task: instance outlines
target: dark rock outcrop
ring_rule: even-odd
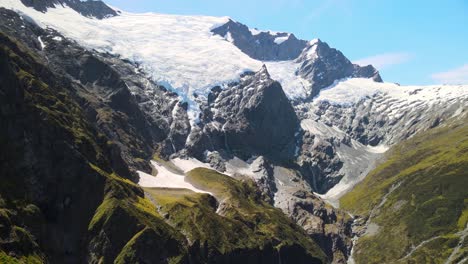
[[[296,58],[301,54],[302,50],[306,47],[307,41],[297,39],[293,34],[285,33],[260,32],[254,35],[247,26],[229,19],[227,23],[212,30],[213,33],[222,36],[220,37],[225,37],[229,34],[232,39],[234,45],[236,46],[251,58],[263,61],[284,60],[291,60]],[[282,41],[275,41],[279,38],[284,40]]]
[[[210,97],[217,98],[204,109],[200,131],[194,134],[188,148],[196,156],[201,156],[205,150],[222,150],[247,160],[253,155],[259,155],[274,159],[287,159],[294,156],[295,146],[295,135],[299,128],[299,121],[290,102],[284,93],[279,83],[271,79],[265,66],[260,71],[252,75],[245,75],[241,82],[226,89]]]
[[[333,175],[338,172],[339,172],[343,165],[343,163],[337,156],[335,148],[336,144],[315,136],[308,132],[304,132],[302,139],[301,147],[298,152],[297,163],[300,167],[305,179],[314,189],[317,193],[325,193],[340,181],[343,175]]]
[[[352,246],[352,227],[351,229],[352,220],[345,211],[333,208],[322,201],[310,193],[299,190],[289,202],[289,206],[286,213],[298,224],[305,229],[308,234],[318,242],[327,255],[333,259],[333,263],[347,263],[348,253]]]
[[[313,193],[310,185],[305,183],[305,178],[297,169],[295,170],[276,166],[274,169],[274,178],[276,183],[277,190],[274,196],[274,204],[306,231],[309,236],[317,242],[333,263],[345,263],[348,258],[348,253],[351,247],[351,236],[352,238],[351,224],[352,220],[347,213],[326,203]]]
[[[118,12],[111,8],[101,1],[90,0],[86,1],[74,0],[20,0],[23,4],[29,7],[32,7],[37,10],[42,12],[46,12],[50,8],[55,8],[56,5],[68,6],[84,16],[90,17],[94,17],[100,19],[116,16],[118,15]]]
[[[110,154],[111,150],[107,144],[107,139],[98,133],[97,129],[85,121],[84,115],[81,109],[67,90],[62,88],[71,85],[68,81],[55,75],[40,63],[35,55],[2,33],[0,39],[0,73],[1,130],[0,138],[1,150],[0,165],[2,184],[0,195],[5,201],[5,210],[15,214],[29,208],[30,214],[13,221],[13,225],[21,228],[24,238],[28,238],[35,247],[25,248],[26,243],[19,243],[13,247],[1,245],[2,250],[6,250],[19,257],[37,255],[56,263],[79,263],[83,256],[80,246],[86,236],[88,223],[102,199],[106,179],[99,174],[92,166],[99,167],[107,171],[113,171],[112,163],[119,163],[123,166],[118,169],[123,177],[131,177],[130,172],[120,156]],[[34,219],[40,220],[35,224]]]
[[[379,72],[371,65],[363,67],[352,63],[338,50],[329,47],[328,44],[318,39],[317,40],[309,43],[297,60],[297,62],[301,64],[296,74],[297,74],[310,81],[312,85],[312,90],[310,93],[310,98],[315,97],[320,91],[322,89],[332,85],[335,81],[346,78],[370,78],[378,82],[382,82]]]
[[[62,263],[110,263],[122,252],[122,247],[145,226],[156,232],[153,240],[164,245],[170,241],[175,241],[176,247],[161,251],[160,263],[177,256],[182,263],[187,251],[183,237],[150,212],[142,212],[138,204],[144,200],[143,191],[126,179],[134,179],[128,165],[133,163],[121,156],[136,146],[123,149],[115,145],[125,141],[116,136],[112,142],[107,136],[112,137],[96,116],[102,107],[107,107],[110,115],[130,115],[128,122],[118,123],[118,119],[110,118],[116,130],[122,129],[122,135],[144,138],[144,132],[133,130],[132,117],[143,122],[142,114],[130,93],[115,72],[91,53],[78,48],[76,44],[62,39],[68,48],[58,51],[50,40],[54,35],[22,20],[12,11],[0,9],[0,81],[0,124],[2,128],[0,135],[0,172],[2,183],[0,190],[0,221],[5,222],[1,229],[0,255],[3,261],[5,252],[12,261]],[[52,50],[44,50],[34,42],[41,35]],[[75,61],[59,52],[79,54],[82,59]],[[127,220],[126,233],[118,226]],[[131,252],[139,256],[140,247]],[[5,17],[9,17],[9,23],[2,23]],[[108,240],[113,231],[115,240]],[[108,221],[100,222],[104,214]],[[98,231],[106,229],[107,233],[103,235]],[[10,37],[3,32],[11,33]]]

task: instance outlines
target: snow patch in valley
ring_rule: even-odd
[[[178,158],[174,158],[176,159],[172,159],[171,161],[174,165],[180,169],[185,173],[186,173],[196,168],[204,168],[213,169],[209,164],[205,163],[202,162],[197,159],[193,158],[184,159]]]
[[[188,182],[185,181],[185,175],[176,173],[169,170],[155,161],[151,161],[151,163],[158,172],[157,177],[140,171],[137,171],[139,178],[138,184],[143,187],[173,188],[179,188],[188,189],[200,193],[207,193],[212,195],[211,193],[198,189]]]
[[[258,162],[262,159],[260,157],[253,158],[247,162],[235,157],[225,162],[226,169],[227,170],[223,172],[219,171],[218,172],[225,175],[232,176],[236,174],[247,176],[255,179],[256,174],[255,172],[258,167]],[[207,163],[202,162],[197,159],[193,158],[184,159],[180,158],[171,159],[172,163],[181,170],[186,173],[196,168],[206,168],[217,171],[217,170]]]
[[[236,157],[234,157],[234,158],[227,161],[226,164],[226,170],[225,174],[232,176],[232,175],[237,174],[248,176],[248,177],[255,178],[256,174],[255,172],[258,167],[258,163],[261,159],[261,157],[255,158],[253,158],[247,162],[240,159]]]
[[[388,146],[384,145],[378,145],[376,146],[366,146],[368,151],[372,153],[376,153],[380,154],[381,153],[385,153],[389,148]]]

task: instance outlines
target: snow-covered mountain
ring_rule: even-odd
[[[347,258],[351,245],[349,223],[320,199],[338,206],[338,199],[367,175],[390,147],[420,132],[443,124],[447,120],[465,115],[468,109],[468,85],[403,86],[384,82],[375,67],[354,65],[340,52],[319,39],[307,41],[298,39],[291,33],[266,31],[250,28],[227,17],[186,16],[151,13],[133,14],[112,8],[99,1],[53,0],[35,1],[21,0],[1,0],[0,6],[19,13],[21,22],[5,15],[1,24],[2,29],[34,47],[45,57],[49,67],[83,86],[78,94],[92,103],[87,112],[118,145],[114,150],[122,153],[123,161],[133,169],[138,169],[139,177],[134,180],[144,187],[185,188],[206,193],[182,178],[189,171],[198,167],[209,168],[233,177],[245,175],[253,179],[266,199],[304,227],[310,236],[322,241],[322,249],[337,262]],[[160,177],[151,177],[151,167],[161,173]],[[115,117],[108,113],[108,107],[116,111]],[[153,153],[158,161],[148,162]],[[30,23],[37,25],[41,30],[35,29]],[[123,112],[128,117],[120,118]]]
[[[326,44],[319,41],[309,42],[297,39],[288,33],[258,32],[232,20],[228,17],[182,16],[150,13],[144,14],[136,14],[119,11],[117,15],[102,19],[96,19],[92,14],[86,16],[70,6],[71,2],[52,1],[41,6],[33,5],[35,9],[25,6],[20,0],[6,0],[1,2],[3,7],[14,9],[31,18],[43,27],[51,27],[88,48],[119,55],[138,64],[140,70],[146,73],[155,81],[178,93],[189,105],[191,120],[195,122],[199,113],[196,97],[202,96],[205,100],[211,88],[239,80],[241,74],[250,71],[258,71],[266,60],[273,78],[280,81],[289,98],[304,98],[317,92],[312,92],[315,83],[324,78],[331,84],[334,80],[347,77],[372,77],[379,74],[373,69],[368,72],[363,71],[357,66],[351,64],[340,52],[322,54],[320,46],[330,50]],[[341,68],[344,72],[330,79],[327,72],[336,72],[329,67]],[[255,55],[247,50],[256,49],[264,52],[270,47],[269,55]],[[330,66],[335,60],[339,60],[339,64]],[[285,41],[277,41],[283,37],[288,36]],[[316,67],[308,64],[324,64]],[[347,67],[342,67],[343,62]],[[320,84],[320,89],[325,85]]]
[[[335,146],[336,156],[344,163],[337,174],[343,176],[338,184],[333,186],[323,197],[334,200],[338,198],[366,176],[369,171],[374,168],[376,160],[391,146],[413,136],[417,133],[441,125],[445,120],[465,114],[468,106],[468,87],[464,85],[401,86],[393,83],[380,83],[367,79],[352,78],[338,82],[323,91],[310,103],[305,103],[297,106],[297,111],[302,117],[301,125],[305,129],[318,137],[330,142],[336,142]]]
[[[268,77],[279,82],[285,94],[291,101],[301,121],[302,129],[315,135],[330,134],[328,130],[336,131],[342,137],[350,137],[364,147],[351,147],[359,149],[385,144],[389,145],[407,137],[418,130],[413,128],[412,121],[420,130],[433,125],[418,121],[422,114],[409,113],[416,111],[431,111],[428,115],[439,122],[443,113],[452,111],[454,115],[459,114],[463,109],[467,92],[464,86],[403,87],[392,84],[383,83],[377,71],[371,66],[361,67],[353,64],[341,53],[318,39],[310,41],[299,40],[291,33],[264,31],[250,28],[227,17],[183,16],[151,13],[143,14],[134,14],[111,8],[98,1],[83,2],[79,1],[51,1],[35,2],[12,0],[3,0],[0,6],[17,11],[26,19],[32,20],[43,28],[51,28],[89,49],[116,55],[135,64],[135,71],[143,73],[151,80],[176,93],[182,102],[186,102],[190,126],[185,136],[189,147],[193,133],[208,125],[200,122],[214,87],[218,87],[222,90],[229,90],[233,83],[240,82],[245,74],[258,71],[265,65]],[[318,183],[315,189],[324,192],[339,181],[333,180],[332,184]],[[354,111],[367,111],[362,120],[357,121]],[[89,5],[89,12],[82,12],[80,5]],[[341,156],[340,161],[347,167],[346,157]],[[382,152],[383,147],[378,151],[370,148],[369,153]],[[408,121],[405,115],[418,116]],[[388,129],[367,128],[378,125]],[[46,45],[39,39],[42,49]],[[184,146],[172,150],[177,152]],[[227,121],[227,113],[222,113]],[[100,15],[92,14],[99,11]]]
[[[309,177],[308,181],[316,192],[324,193],[336,185],[327,197],[355,183],[355,179],[361,179],[372,166],[374,160],[392,144],[410,136],[419,130],[431,127],[448,116],[460,114],[466,105],[467,87],[461,86],[405,87],[383,82],[373,66],[361,67],[353,64],[341,53],[318,39],[307,41],[297,39],[293,34],[252,29],[227,17],[183,16],[151,13],[141,14],[130,13],[111,8],[106,9],[107,15],[95,15],[91,12],[84,12],[75,6],[90,3],[78,1],[46,1],[42,3],[13,0],[3,0],[1,6],[17,11],[25,18],[33,20],[43,28],[51,28],[89,49],[116,55],[135,64],[135,71],[141,72],[153,81],[176,93],[182,102],[187,102],[187,112],[190,123],[179,142],[171,142],[172,147],[168,154],[186,149],[198,148],[198,152],[226,150],[230,146],[195,146],[193,142],[210,127],[212,132],[207,134],[212,142],[216,141],[213,132],[217,131],[224,138],[226,126],[216,119],[228,120],[239,114],[225,112],[242,106],[242,100],[232,106],[234,98],[228,99],[231,104],[228,108],[218,110],[215,102],[209,103],[210,95],[216,94],[214,87],[229,91],[233,83],[242,82],[242,76],[258,71],[265,65],[268,77],[279,82],[285,94],[295,108],[302,126],[288,129],[309,132],[314,138],[313,145],[308,147],[322,148],[330,143],[331,149],[319,163],[314,156],[310,164],[302,153],[295,153]],[[266,154],[253,146],[245,155],[261,155]],[[207,112],[204,108],[214,113],[213,121],[206,120]],[[271,127],[271,131],[290,124],[278,121],[277,128]],[[241,85],[243,90],[257,89],[251,85]],[[300,136],[296,140],[297,149],[303,147]],[[101,6],[90,10],[103,10]],[[311,152],[322,153],[319,148]],[[245,95],[248,100],[254,93]],[[200,122],[200,117],[205,118],[204,122]],[[259,79],[260,84],[267,79]],[[199,159],[207,159],[198,154]]]

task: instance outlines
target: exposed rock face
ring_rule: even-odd
[[[351,236],[352,236],[351,219],[344,211],[337,210],[326,204],[311,193],[300,190],[293,194],[293,196],[287,203],[283,210],[299,225],[305,229],[308,234],[320,243],[326,254],[332,257],[334,263],[346,263],[347,257],[352,245]]]
[[[132,164],[132,146],[118,147],[108,136],[122,144],[122,135],[144,139],[144,132],[134,130],[135,123],[131,120],[146,122],[133,98],[116,73],[93,54],[87,52],[61,37],[64,43],[63,50],[53,46],[52,37],[57,37],[56,32],[46,32],[23,20],[12,11],[0,9],[1,20],[0,49],[0,83],[1,121],[0,143],[2,151],[0,157],[0,171],[3,183],[0,188],[0,214],[8,225],[2,225],[0,251],[21,260],[57,263],[111,263],[130,239],[151,221],[154,241],[163,245],[169,240],[176,241],[175,248],[162,248],[160,262],[178,256],[182,261],[187,252],[183,238],[162,221],[138,211],[136,204],[144,198],[143,191],[123,179],[134,179],[127,164]],[[107,124],[100,121],[99,112],[101,108],[108,108],[109,115],[130,116],[127,122],[118,122],[118,118],[110,117]],[[39,34],[55,53],[44,50],[35,42]],[[74,61],[65,54],[79,55],[83,59]],[[126,221],[127,232],[123,233],[118,226]],[[98,220],[104,215],[108,216],[106,223]],[[114,233],[114,241],[109,241],[110,233]],[[139,256],[140,247],[132,251]],[[111,123],[115,128],[106,130]],[[2,32],[10,32],[10,37]]]
[[[445,120],[463,111],[468,102],[467,97],[461,97],[448,103],[443,100],[432,103],[425,103],[422,101],[416,101],[409,103],[405,103],[405,101],[392,98],[384,94],[377,94],[371,98],[365,98],[353,105],[334,105],[327,102],[321,102],[319,106],[315,108],[314,113],[321,122],[338,127],[350,136],[363,144],[374,146],[381,144],[392,145],[410,137],[416,133],[422,131],[438,126]],[[396,112],[395,105],[399,105],[398,114],[392,114],[392,112]]]
[[[65,79],[58,77],[37,61],[38,57],[13,41],[2,33],[1,38],[0,60],[1,116],[2,129],[0,140],[2,150],[0,160],[2,183],[0,194],[5,202],[6,210],[12,214],[16,214],[30,208],[23,216],[12,220],[13,229],[21,228],[24,237],[34,246],[30,247],[25,243],[20,241],[13,245],[1,244],[1,248],[19,256],[38,255],[57,263],[79,263],[84,254],[80,249],[87,232],[88,223],[92,217],[96,208],[102,200],[106,180],[88,164],[93,164],[107,171],[113,171],[112,164],[122,164],[118,169],[122,176],[130,178],[129,170],[120,156],[111,154],[112,150],[107,144],[107,139],[99,134],[95,127],[86,122],[83,112],[67,90],[61,87],[69,87],[70,83]]]
[[[307,43],[306,41],[297,39],[293,34],[285,33],[259,32],[254,35],[248,27],[240,23],[230,20],[229,22],[219,27],[212,30],[213,33],[226,38],[231,41],[242,51],[252,58],[263,61],[280,60],[291,60],[297,58],[305,47]]]
[[[199,133],[195,133],[194,137],[188,147],[196,156],[200,156],[205,150],[213,151],[221,149],[244,159],[248,159],[253,155],[261,155],[276,159],[293,157],[295,148],[295,135],[299,128],[299,122],[293,108],[283,91],[279,83],[271,79],[265,67],[254,75],[246,75],[240,83],[221,91],[214,89],[210,100],[203,113],[202,120],[202,127]]]
[[[22,3],[27,6],[32,7],[37,10],[42,12],[46,12],[48,8],[55,8],[56,5],[65,5],[70,7],[79,13],[85,16],[90,17],[94,17],[99,19],[103,19],[108,17],[117,16],[118,12],[111,8],[101,1],[87,0],[89,1],[73,0],[21,0]]]
[[[101,131],[109,138],[115,152],[121,152],[127,164],[136,169],[151,170],[145,161],[151,157],[157,145],[170,146],[171,154],[181,149],[190,130],[186,111],[180,107],[179,99],[175,94],[156,84],[143,74],[134,69],[139,67],[114,56],[86,50],[75,42],[65,38],[57,32],[50,29],[44,30],[18,17],[15,13],[6,10],[1,14],[6,18],[0,20],[0,29],[16,37],[43,56],[43,60],[51,70],[69,80],[69,86],[77,101],[84,110],[89,121],[97,125]],[[45,44],[44,49],[39,42],[38,37]],[[179,149],[171,149],[174,144]]]
[[[328,44],[318,39],[314,41],[311,41],[296,60],[300,65],[297,74],[310,81],[312,85],[312,90],[310,94],[310,98],[314,97],[319,93],[321,89],[325,88],[331,85],[336,81],[345,78],[370,78],[378,82],[383,82],[378,72],[374,67],[370,65],[363,67],[352,63],[338,50],[329,47]]]
[[[67,41],[56,42],[45,36],[44,41],[51,44],[46,50],[50,67],[57,72],[83,85],[77,87],[77,95],[84,99],[82,106],[90,119],[97,123],[98,127],[121,149],[128,164],[135,168],[140,167],[140,160],[146,160],[152,155],[155,145],[166,137],[168,133],[167,124],[156,121],[140,108],[136,98],[131,92],[121,74],[115,69],[116,65],[123,65],[120,67],[132,67],[120,61],[83,50],[74,43],[67,43]],[[126,75],[127,80],[136,75]]]
[[[278,166],[274,166],[272,177],[275,183],[274,205],[279,208],[300,226],[320,245],[322,249],[329,257],[332,263],[345,263],[348,258],[348,253],[352,245],[351,240],[352,233],[351,228],[352,219],[345,212],[335,208],[324,202],[314,194],[312,192],[313,189],[306,178],[296,169]]]
[[[334,142],[332,138],[324,138],[320,136],[315,136],[306,130],[303,136],[302,143],[297,162],[301,167],[303,173],[306,177],[306,179],[316,192],[320,193],[324,193],[340,181],[343,176],[340,171],[344,163],[338,158],[336,151],[336,142]]]

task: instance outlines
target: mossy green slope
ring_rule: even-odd
[[[2,261],[24,263],[40,263],[52,258],[62,259],[61,248],[56,232],[50,232],[66,218],[58,215],[74,218],[74,213],[68,214],[66,206],[60,209],[57,207],[64,195],[68,195],[68,202],[72,199],[76,202],[77,212],[80,208],[78,201],[64,182],[60,191],[55,188],[60,178],[67,174],[74,179],[67,182],[78,187],[77,182],[98,184],[99,180],[90,175],[85,181],[75,176],[93,172],[84,161],[87,159],[106,168],[108,164],[103,157],[103,150],[99,142],[99,136],[84,119],[78,106],[71,99],[70,94],[60,86],[61,81],[49,72],[36,54],[14,39],[0,32],[0,116],[0,149],[0,173],[1,177],[0,198],[1,221],[0,226],[0,248]],[[82,232],[79,226],[69,233],[70,237]],[[75,162],[72,173],[67,166],[71,161]],[[81,211],[81,217],[86,218],[89,213]],[[88,204],[93,205],[92,199],[88,199]],[[59,244],[53,251],[49,249]],[[76,240],[70,239],[70,245]],[[60,155],[56,153],[64,151]],[[48,240],[48,244],[42,243]],[[54,256],[48,256],[47,252]]]
[[[153,204],[145,198],[142,190],[136,185],[127,180],[105,172],[93,166],[98,172],[106,178],[106,193],[103,202],[97,209],[88,227],[90,238],[89,247],[100,254],[94,255],[90,253],[89,261],[103,263],[159,263],[163,262],[176,263],[186,263],[188,253],[184,236],[176,230],[164,222]]]
[[[444,263],[460,241],[461,233],[468,225],[468,117],[463,119],[449,120],[443,126],[422,133],[393,147],[388,154],[386,161],[381,164],[350,192],[340,200],[340,206],[354,214],[369,217],[374,207],[372,219],[374,231],[365,235],[358,240],[354,257],[358,263]],[[454,258],[453,263],[468,256],[466,240]],[[394,189],[383,202],[383,197],[393,188]]]
[[[188,253],[184,237],[161,219],[153,205],[145,198],[142,190],[123,175],[117,175],[112,164],[123,160],[111,160],[109,142],[86,117],[76,100],[69,82],[65,79],[52,73],[42,62],[41,58],[30,49],[12,38],[0,32],[0,120],[0,181],[0,263],[162,263],[171,262],[184,263]]]
[[[256,263],[275,263],[282,257],[281,253],[294,252],[297,254],[283,254],[290,259],[282,259],[282,263],[317,263],[326,262],[326,257],[317,245],[306,235],[304,231],[290,220],[278,209],[264,202],[259,196],[253,181],[246,179],[235,179],[209,169],[197,168],[187,173],[186,180],[198,188],[213,193],[217,201],[212,196],[181,189],[146,188],[146,192],[150,194],[159,208],[160,213],[165,217],[166,221],[186,235],[193,248],[199,248],[200,255],[196,255],[197,261],[224,262],[228,259],[239,262]]]

